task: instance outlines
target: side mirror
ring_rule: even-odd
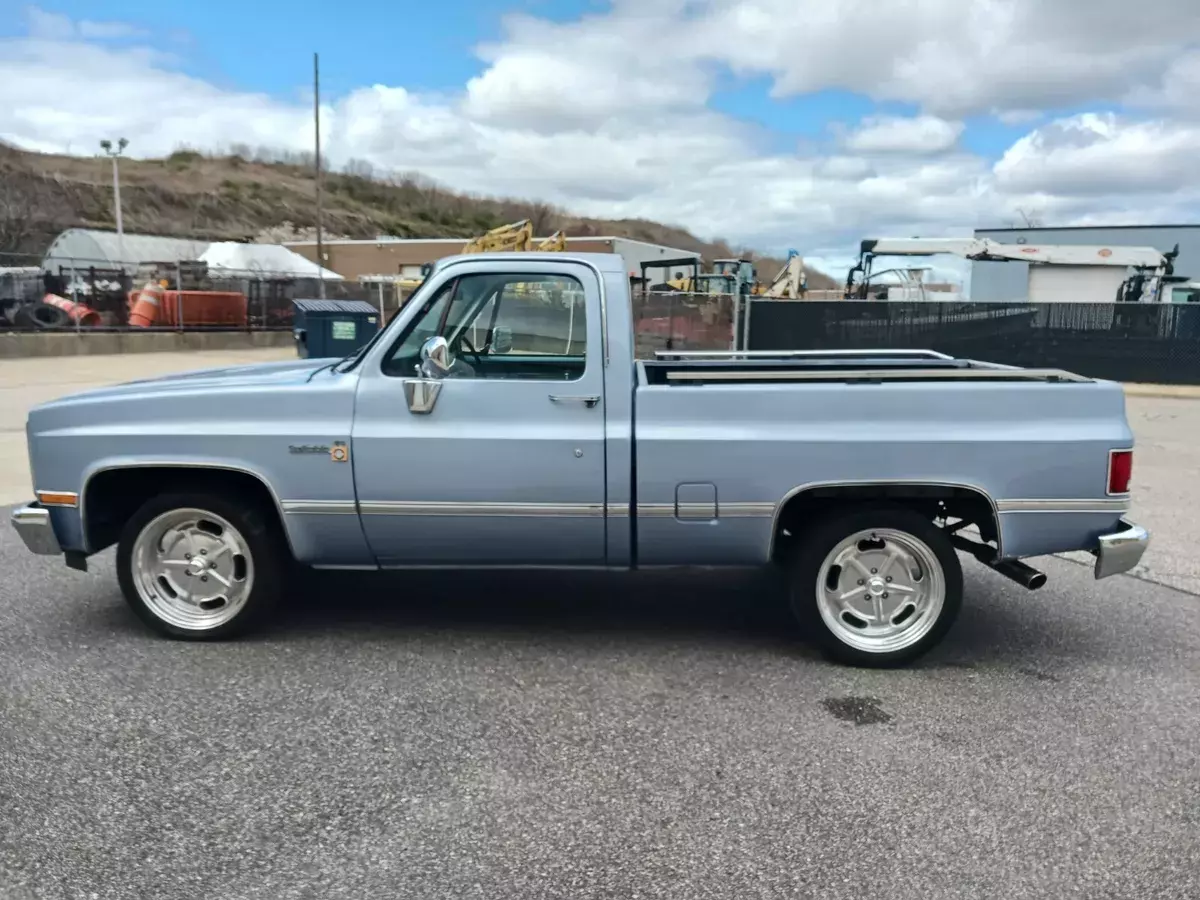
[[[426,378],[440,379],[446,377],[454,363],[454,358],[446,338],[442,336],[433,336],[426,340],[420,350],[421,362],[419,368],[421,375]]]
[[[493,331],[491,348],[490,352],[494,354],[507,354],[513,349],[513,334],[511,328],[506,326],[496,326]]]
[[[431,413],[435,405],[443,385],[440,380],[421,378],[412,378],[403,380],[403,388],[407,405],[411,413],[422,415]]]
[[[411,413],[424,415],[432,412],[442,387],[442,380],[449,373],[454,361],[448,342],[444,336],[434,336],[424,341],[420,352],[421,362],[417,367],[417,378],[404,379],[403,386],[407,405]]]

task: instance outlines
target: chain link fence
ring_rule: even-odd
[[[640,359],[652,358],[656,350],[730,350],[733,346],[735,309],[734,296],[726,294],[705,294],[666,292],[646,292],[638,290],[633,294],[633,314],[636,357]]]
[[[377,306],[385,319],[391,316],[410,292],[389,279],[361,282],[298,277],[294,273],[263,270],[233,272],[213,269],[198,261],[167,261],[140,264],[136,269],[117,267],[107,260],[74,259],[68,264],[44,268],[39,257],[0,253],[0,331],[119,330],[192,330],[263,331],[292,329],[294,300],[320,298],[362,300]],[[154,302],[139,305],[144,298]]]
[[[734,334],[744,335],[748,349],[930,348],[960,356],[1023,366],[1057,366],[1092,376],[1124,381],[1200,384],[1200,304],[995,304],[964,301],[881,301],[736,299],[731,295],[643,291],[632,293],[636,357],[651,358],[656,350],[725,350],[734,348]],[[0,252],[0,331],[170,330],[175,331],[280,331],[293,329],[294,300],[320,298],[364,300],[380,310],[380,322],[388,322],[412,294],[412,284],[387,276],[366,277],[359,281],[314,279],[285,272],[216,270],[196,261],[168,261],[121,268],[106,260],[78,259],[46,269],[40,257]]]
[[[40,256],[0,253],[0,331],[164,330],[185,331],[206,330],[255,331],[292,329],[294,300],[320,297],[323,286],[325,298],[362,300],[380,309],[381,321],[387,323],[413,292],[412,284],[389,276],[367,276],[358,281],[300,278],[291,273],[264,271],[229,273],[215,270],[195,261],[169,261],[143,264],[135,269],[114,266],[110,260],[72,259],[70,264],[44,268]],[[660,349],[722,350],[732,348],[735,309],[732,295],[646,292],[638,288],[633,297],[634,329],[638,356],[647,358]],[[147,283],[162,289],[151,293],[158,308],[138,307]]]

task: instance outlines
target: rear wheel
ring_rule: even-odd
[[[909,663],[939,643],[956,619],[962,603],[962,571],[956,552],[944,532],[920,514],[906,508],[879,505],[835,514],[816,522],[801,535],[790,573],[791,607],[798,620],[809,629],[827,656],[842,662],[860,666],[891,667]]]
[[[213,494],[179,494],[156,497],[143,505],[126,524],[117,548],[118,578],[126,601],[143,622],[159,633],[175,638],[197,640],[233,637],[259,623],[277,602],[286,572],[287,554],[275,523],[256,508]]]

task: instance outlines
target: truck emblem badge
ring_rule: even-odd
[[[289,453],[299,455],[317,455],[328,454],[330,459],[335,462],[345,462],[349,460],[350,451],[347,443],[343,441],[336,441],[332,445],[306,444],[288,445]]]

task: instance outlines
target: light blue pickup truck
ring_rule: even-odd
[[[830,657],[857,665],[900,665],[925,652],[946,634],[962,604],[961,552],[1032,589],[1046,578],[1020,559],[1080,549],[1094,552],[1097,579],[1135,567],[1148,543],[1147,531],[1126,521],[1133,443],[1120,386],[1056,370],[1016,369],[919,350],[866,352],[659,352],[654,359],[636,360],[629,282],[619,255],[518,253],[459,256],[439,261],[411,301],[358,354],[343,360],[306,360],[196,372],[94,390],[38,406],[27,425],[36,500],[11,516],[29,549],[86,570],[87,557],[115,544],[120,585],[132,609],[158,633],[185,639],[228,637],[258,622],[281,597],[292,565],[341,570],[467,567],[619,569],[780,566],[787,572],[792,610]]]

